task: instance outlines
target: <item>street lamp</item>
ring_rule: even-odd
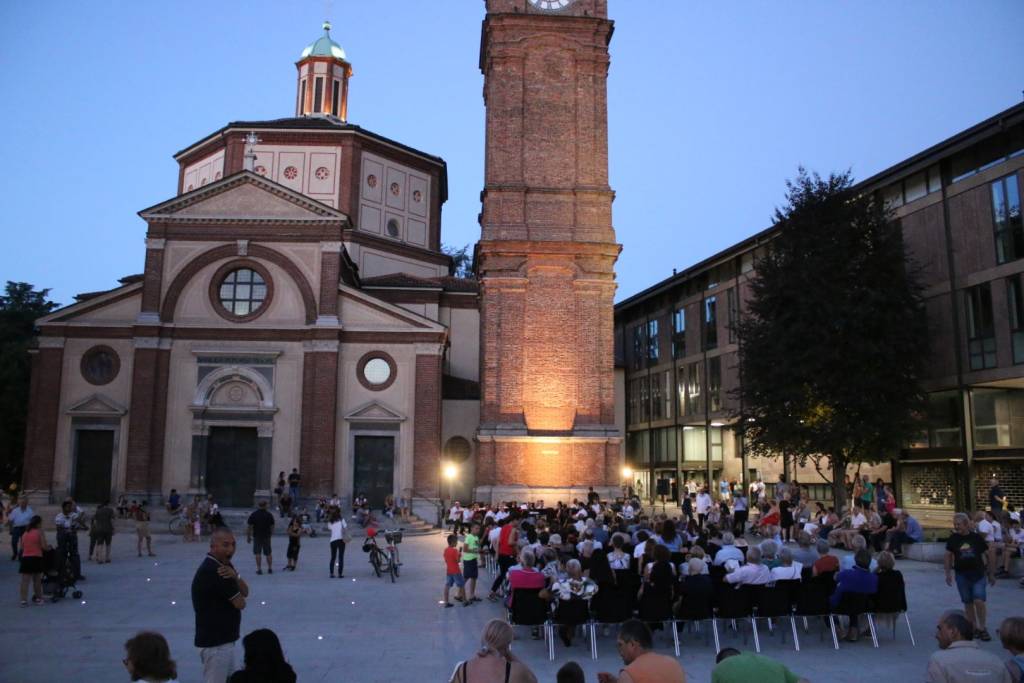
[[[632,484],[633,471],[629,466],[624,466],[621,471],[623,481],[622,490],[624,501],[628,498],[629,488]]]
[[[444,478],[448,481],[449,487],[449,497],[452,502],[453,500],[453,484],[458,472],[458,468],[452,463],[448,463],[444,465],[442,472]]]

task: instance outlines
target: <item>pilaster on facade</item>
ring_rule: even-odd
[[[39,341],[39,348],[30,352],[31,365],[30,376],[28,421],[26,428],[26,437],[23,466],[23,489],[33,503],[46,503],[51,502],[55,464],[57,431],[59,418],[62,373],[64,356],[63,339],[42,337]]]

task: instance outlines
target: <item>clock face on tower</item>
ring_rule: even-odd
[[[556,11],[561,10],[572,4],[573,0],[529,0],[530,4],[536,8],[545,11]]]

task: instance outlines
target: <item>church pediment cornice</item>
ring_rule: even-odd
[[[316,225],[330,224],[346,226],[350,219],[345,213],[250,171],[244,170],[213,183],[140,211],[139,216],[150,223],[196,223],[226,225],[232,224],[239,225],[269,224]],[[237,192],[244,192],[244,188],[254,188],[265,194],[262,198],[256,195],[243,202],[232,203],[223,196]],[[263,205],[253,200],[260,198]]]

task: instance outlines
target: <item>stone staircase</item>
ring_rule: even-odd
[[[381,511],[375,511],[374,515],[378,522],[377,527],[381,529],[402,528],[404,536],[418,536],[440,534],[441,530],[414,514],[409,516],[406,521],[386,519]],[[220,508],[221,515],[226,525],[237,534],[244,534],[252,508]],[[168,523],[172,515],[161,507],[150,510],[151,519],[150,526],[151,534],[157,535],[170,534]],[[44,530],[55,531],[55,516],[60,512],[60,506],[55,504],[33,506],[34,512],[42,517]],[[135,522],[130,519],[115,518],[115,533],[135,533]],[[282,518],[276,510],[272,510],[275,516],[274,535],[285,535],[288,524],[287,518]],[[349,515],[346,519],[352,537],[365,537],[365,531]],[[322,523],[313,525],[318,535],[326,534],[326,524]],[[90,517],[95,511],[95,506],[85,504],[82,509]]]

